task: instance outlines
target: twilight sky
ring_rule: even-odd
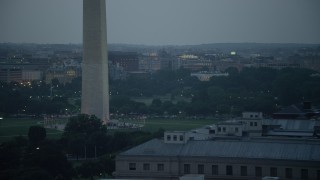
[[[272,43],[320,43],[320,0],[107,0],[108,43],[121,43],[155,45],[178,45],[212,43],[243,42]],[[35,43],[82,43],[82,0],[0,0],[0,42]]]

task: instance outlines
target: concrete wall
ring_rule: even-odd
[[[301,169],[308,169],[308,179],[318,179],[317,174],[320,169],[320,162],[285,160],[252,159],[220,157],[155,157],[151,156],[145,157],[138,156],[134,157],[124,156],[118,156],[116,160],[116,178],[145,178],[168,179],[177,179],[185,174],[184,171],[184,164],[190,164],[190,174],[198,174],[198,165],[204,165],[204,171],[205,179],[209,180],[212,179],[260,179],[265,176],[271,176],[270,171],[272,167],[277,169],[277,176],[283,179],[287,179],[285,175],[285,168],[292,168],[292,179],[301,179]],[[218,165],[218,175],[212,175],[212,165]],[[150,171],[143,171],[143,163],[150,163]],[[255,167],[261,167],[262,173],[258,178],[256,175]],[[247,167],[247,175],[241,175],[241,166]],[[164,171],[158,171],[156,165],[160,163],[164,165]],[[129,170],[129,163],[136,163],[136,170]],[[226,168],[228,166],[232,166],[232,175],[227,175]]]

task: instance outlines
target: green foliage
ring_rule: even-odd
[[[36,145],[40,142],[44,140],[46,137],[46,129],[44,127],[40,126],[31,126],[29,129],[28,134],[29,140],[32,144]]]
[[[229,74],[229,77],[214,77],[208,82],[202,82],[190,76],[191,71],[184,69],[180,69],[175,71],[165,70],[161,70],[154,73],[145,79],[130,77],[126,80],[110,81],[110,89],[111,93],[110,106],[110,113],[119,115],[126,114],[178,115],[181,114],[202,116],[226,114],[238,115],[242,110],[250,110],[261,111],[265,113],[271,113],[278,110],[277,108],[306,100],[314,101],[316,104],[320,102],[320,80],[319,76],[311,76],[317,72],[306,69],[294,69],[290,68],[279,70],[267,68],[245,68],[239,71],[235,68],[230,68],[226,70]],[[66,113],[65,108],[78,113],[80,102],[81,78],[77,78],[73,82],[62,85],[54,79],[53,86],[44,83],[34,82],[30,85],[22,85],[18,83],[0,83],[0,114],[32,114],[39,115],[43,113],[49,114],[62,113]],[[137,102],[132,99],[147,98],[156,100],[150,105],[142,102]],[[191,99],[191,103],[187,100],[185,105],[177,104],[178,98]],[[157,97],[169,95],[171,98],[164,100]],[[51,88],[53,93],[53,97],[49,97]]]
[[[92,177],[96,176],[99,176],[104,170],[103,171],[103,167],[100,163],[92,162],[88,161],[81,164],[76,170],[78,175],[79,175],[84,178],[89,178],[93,180],[94,178]]]
[[[99,131],[105,132],[105,128],[102,124],[101,120],[96,117],[97,116],[92,115],[80,114],[80,115],[72,117],[71,117],[66,125],[65,130],[65,135],[83,134],[87,136],[90,135],[95,132],[101,132]]]
[[[101,121],[95,116],[90,116],[85,114],[81,114],[70,118],[65,128],[65,131],[63,136],[67,147],[67,151],[71,154],[76,155],[77,159],[80,157],[93,157],[108,152],[109,137],[107,135],[105,126],[103,126]]]
[[[37,144],[37,146],[32,145],[28,145],[27,140],[20,137],[7,142],[1,144],[0,149],[0,178],[3,179],[59,179],[70,180],[73,175],[73,170],[70,163],[67,161],[66,157],[62,152],[60,147],[53,141],[42,141]]]
[[[31,168],[27,168],[19,172],[19,179],[30,180],[36,180],[34,179],[41,180],[54,180],[54,177],[47,171],[41,168],[35,167]]]

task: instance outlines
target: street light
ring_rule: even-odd
[[[3,117],[0,117],[0,126],[1,128],[2,124]]]

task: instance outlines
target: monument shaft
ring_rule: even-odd
[[[109,96],[108,73],[107,39],[106,26],[106,4],[105,0],[83,0],[83,50],[82,73],[82,86],[81,109],[81,113],[85,114],[94,115],[101,119],[105,123],[109,120]]]

